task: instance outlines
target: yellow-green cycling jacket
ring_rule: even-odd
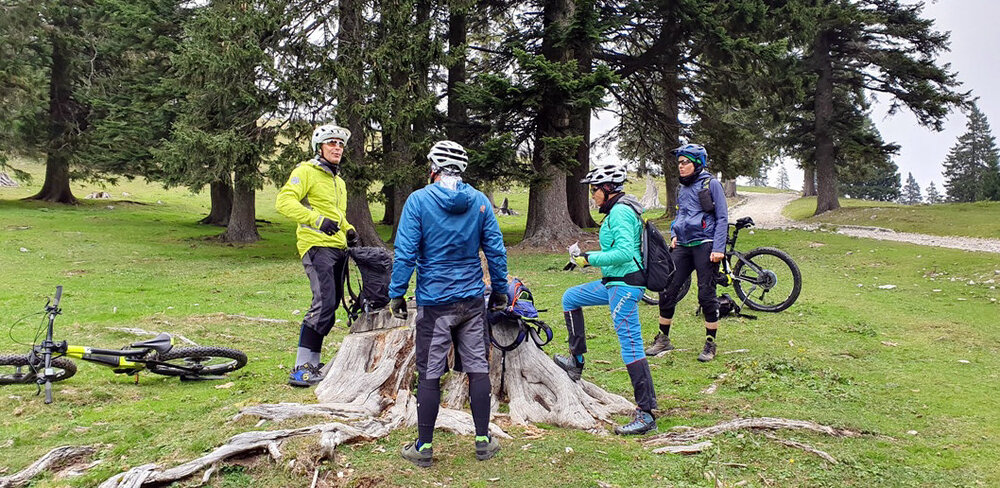
[[[295,167],[285,185],[280,189],[276,201],[276,209],[299,224],[297,231],[297,248],[301,258],[312,247],[330,247],[343,249],[347,247],[346,231],[355,228],[346,220],[347,194],[345,181],[313,159],[302,162]],[[338,223],[339,231],[329,237],[318,229],[324,216]]]

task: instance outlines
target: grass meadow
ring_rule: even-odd
[[[906,232],[945,236],[966,236],[988,238],[1000,238],[1000,202],[948,203],[910,206],[892,202],[880,202],[850,199],[840,199],[841,208],[813,217],[816,207],[816,197],[807,197],[792,201],[783,212],[789,218],[808,223],[819,223],[835,225],[855,225],[887,228],[902,232]]]
[[[309,487],[315,465],[320,467],[320,486],[693,486],[1000,486],[1000,310],[995,282],[1000,280],[1000,255],[856,239],[824,231],[759,231],[741,236],[741,249],[766,245],[785,249],[800,265],[805,283],[797,304],[781,314],[757,314],[758,320],[722,319],[717,360],[703,365],[695,360],[705,335],[692,292],[679,306],[672,337],[678,351],[650,360],[659,404],[659,432],[678,426],[708,426],[738,417],[769,416],[812,421],[865,432],[859,437],[842,439],[801,432],[777,432],[778,437],[799,441],[827,452],[840,462],[833,464],[750,431],[719,435],[710,450],[693,456],[655,455],[632,439],[540,425],[530,431],[514,426],[495,460],[476,462],[471,437],[436,434],[434,467],[419,470],[397,457],[398,448],[415,437],[415,427],[376,441],[340,447],[335,460],[315,459],[316,438],[297,439],[283,446],[287,457],[301,460],[293,467],[261,458],[237,460],[221,468],[208,486]],[[0,190],[0,352],[27,352],[40,322],[39,312],[57,284],[65,287],[56,336],[73,344],[117,348],[141,338],[115,328],[131,327],[181,334],[201,344],[232,346],[246,351],[251,362],[224,382],[190,382],[145,373],[136,381],[82,361],[76,376],[54,386],[55,403],[46,406],[31,385],[4,386],[0,396],[0,477],[19,471],[57,445],[97,445],[99,463],[77,478],[36,477],[33,487],[95,486],[117,472],[151,462],[170,466],[198,457],[238,433],[256,429],[254,419],[230,420],[241,407],[262,403],[316,401],[311,391],[286,386],[302,315],[310,300],[309,286],[295,251],[293,224],[273,210],[274,187],[257,193],[262,241],[246,246],[223,245],[212,239],[221,229],[195,224],[208,210],[208,195],[131,181],[107,188],[114,198],[66,206],[20,200],[41,186],[42,165],[21,161],[20,166],[38,176],[31,186]],[[509,253],[510,272],[526,280],[557,336],[546,352],[563,352],[566,335],[559,310],[563,289],[600,277],[595,270],[564,272],[565,253],[524,252],[514,248]],[[586,379],[631,399],[631,388],[605,308],[586,309],[589,349]],[[519,216],[499,217],[508,245],[515,245],[523,233],[527,191],[497,192],[498,201],[507,196]],[[325,342],[324,361],[334,355],[347,330],[338,326]],[[657,308],[640,306],[646,338],[656,331]],[[288,320],[284,324],[248,321],[232,315]],[[80,198],[100,187],[76,184],[73,191]],[[301,419],[265,428],[309,425],[317,419]],[[181,486],[199,486],[200,476],[185,481]],[[719,385],[714,395],[701,392],[714,382]]]

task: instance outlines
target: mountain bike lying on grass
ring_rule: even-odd
[[[69,345],[66,341],[54,342],[53,324],[55,319],[61,312],[59,305],[62,293],[62,286],[57,286],[54,301],[46,302],[45,311],[48,321],[44,340],[37,345],[40,329],[29,354],[0,354],[0,385],[36,383],[39,393],[44,385],[46,405],[52,402],[51,383],[68,379],[76,373],[77,367],[69,358],[80,359],[112,368],[115,373],[133,375],[147,369],[154,373],[169,376],[179,376],[181,380],[221,379],[223,374],[238,370],[247,363],[247,356],[239,350],[214,346],[173,347],[173,337],[167,333],[162,333],[153,339],[137,342],[118,350]]]
[[[769,247],[759,247],[745,253],[735,250],[739,230],[755,225],[751,217],[744,217],[728,225],[734,229],[727,241],[728,247],[725,252],[725,258],[722,262],[722,269],[717,278],[717,284],[725,286],[732,285],[739,301],[754,310],[768,312],[779,312],[788,308],[795,302],[801,290],[802,280],[800,271],[797,265],[787,253],[778,249]],[[691,278],[689,275],[681,286],[677,296],[678,302],[686,295],[691,286]],[[654,304],[659,303],[659,294],[647,291],[642,298],[645,303]]]

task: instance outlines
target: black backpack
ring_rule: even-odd
[[[361,290],[357,295],[351,286],[351,282],[345,266],[345,279],[348,293],[351,299],[350,304],[344,303],[348,316],[348,325],[359,317],[362,312],[369,312],[386,306],[390,300],[388,294],[392,268],[392,257],[385,248],[377,247],[356,247],[348,249],[348,254],[355,262],[361,275]]]
[[[670,254],[670,247],[660,230],[651,222],[643,219],[641,214],[630,206],[634,210],[643,226],[641,241],[641,251],[642,263],[637,263],[641,268],[646,288],[653,292],[663,292],[670,284],[675,270],[675,266]]]
[[[727,316],[732,315],[753,320],[757,318],[755,316],[742,313],[740,305],[727,293],[724,293],[718,297],[719,307],[719,317],[720,319]]]

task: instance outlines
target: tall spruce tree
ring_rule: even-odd
[[[627,159],[653,159],[661,163],[667,189],[666,206],[668,215],[675,210],[678,179],[676,160],[670,152],[684,136],[694,142],[712,141],[725,144],[728,136],[741,131],[739,121],[772,119],[775,115],[769,110],[732,117],[733,111],[749,112],[783,104],[760,101],[788,97],[794,92],[794,84],[782,83],[779,73],[786,46],[780,39],[784,34],[778,30],[766,1],[699,1],[669,2],[659,0],[639,1],[619,5],[621,19],[618,30],[609,34],[597,58],[608,62],[624,81],[612,89],[622,119],[618,134],[623,141],[620,147],[628,149],[621,155]],[[724,146],[707,148],[712,159],[719,153],[718,169],[729,176],[753,174],[754,170],[738,169],[743,166],[763,163],[765,159],[740,156],[729,158],[730,149]],[[695,132],[681,122],[683,118],[700,123],[701,129]],[[737,166],[729,170],[729,162]]]
[[[949,200],[959,202],[970,202],[984,200],[1000,200],[1000,171],[997,164],[1000,157],[989,124],[984,114],[974,102],[970,109],[966,132],[958,138],[944,162],[945,189]]]
[[[812,128],[818,196],[816,214],[838,208],[837,175],[836,99],[838,91],[853,92],[863,91],[888,95],[892,102],[890,114],[902,107],[909,109],[921,124],[939,131],[950,107],[964,103],[967,95],[956,91],[958,84],[953,73],[936,63],[935,57],[948,46],[948,34],[932,31],[933,21],[921,18],[922,4],[907,4],[897,0],[797,0],[786,2],[779,16],[789,22],[789,30],[804,53],[803,66],[813,77],[808,86],[811,93]]]
[[[923,199],[920,188],[912,173],[908,173],[906,183],[903,187],[900,197],[900,203],[907,205],[916,205],[922,203]]]
[[[91,0],[25,0],[17,2],[4,2],[2,20],[3,34],[0,38],[0,52],[14,55],[3,62],[5,83],[3,90],[5,102],[16,102],[8,109],[15,118],[2,123],[15,128],[13,141],[19,143],[21,152],[40,153],[46,156],[46,169],[42,190],[28,198],[54,202],[72,204],[77,202],[70,188],[71,166],[80,162],[75,158],[80,144],[79,134],[86,129],[89,109],[81,100],[81,93],[87,89],[90,62],[96,54],[97,42],[94,29],[88,29],[95,6]]]
[[[185,39],[173,61],[177,82],[186,97],[180,101],[171,139],[154,152],[162,164],[166,182],[197,189],[231,175],[234,186],[232,207],[226,231],[220,236],[223,241],[247,243],[259,240],[255,215],[255,194],[265,181],[264,162],[274,158],[276,134],[285,124],[280,116],[283,102],[292,102],[288,95],[295,93],[291,85],[306,79],[299,68],[310,69],[295,63],[296,56],[313,49],[306,34],[290,30],[306,9],[300,4],[274,0],[234,1],[213,1],[198,8],[184,27]]]
[[[933,181],[928,186],[926,192],[926,202],[929,204],[935,204],[940,203],[944,200]]]
[[[777,182],[777,186],[779,189],[786,190],[790,189],[790,183],[788,173],[786,168],[784,164],[780,164],[779,169]]]

